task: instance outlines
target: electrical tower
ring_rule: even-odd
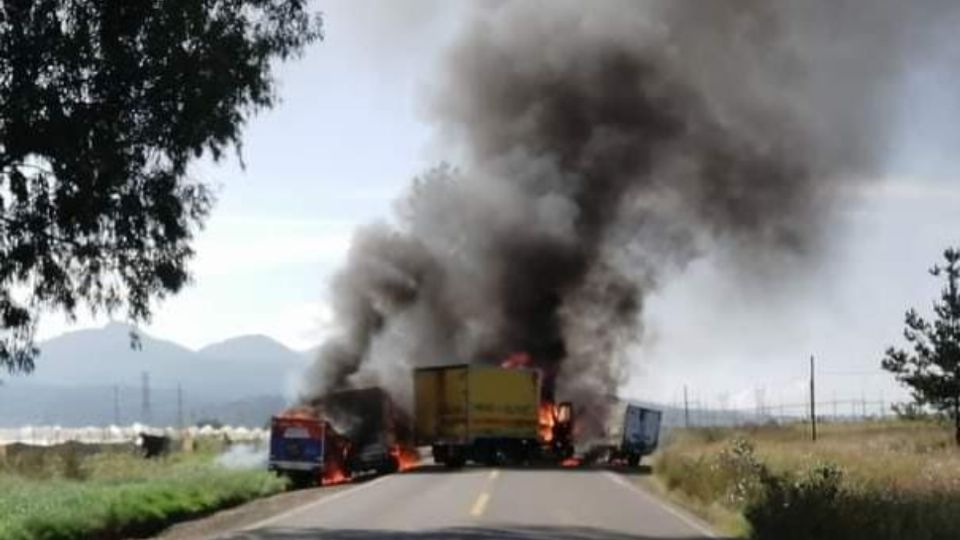
[[[114,421],[114,425],[120,426],[120,406],[119,387],[116,385],[114,385],[113,390],[113,403]]]
[[[145,424],[149,425],[152,420],[150,393],[150,379],[149,372],[142,372],[141,383],[142,398],[141,405],[141,421]]]
[[[177,388],[177,426],[181,431],[184,427],[183,408],[183,402],[182,387],[180,383],[178,383]]]

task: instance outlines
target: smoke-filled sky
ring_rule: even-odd
[[[327,40],[279,74],[283,104],[252,122],[244,143],[246,172],[235,165],[198,167],[196,173],[223,183],[221,200],[198,244],[195,286],[159,308],[151,333],[196,346],[242,333],[264,333],[301,349],[329,338],[337,300],[328,281],[345,264],[354,228],[373,222],[397,223],[434,254],[458,242],[481,242],[437,263],[453,289],[483,285],[447,304],[444,316],[469,317],[487,324],[435,327],[468,336],[442,346],[443,354],[498,355],[518,343],[556,355],[550,331],[564,332],[566,351],[587,360],[634,335],[616,367],[631,397],[675,402],[684,384],[704,403],[752,406],[761,387],[768,405],[801,401],[806,358],[813,352],[821,361],[823,395],[893,399],[896,388],[877,367],[884,346],[896,341],[905,307],[927,307],[938,286],[924,272],[947,244],[960,244],[960,188],[956,181],[960,95],[956,69],[960,48],[946,38],[957,11],[946,2],[820,2],[771,4],[767,2],[637,4],[603,3],[582,14],[566,2],[488,4],[344,2],[317,2],[326,14]],[[571,297],[556,319],[521,328],[545,298],[519,299],[561,266],[554,284]],[[405,198],[411,179],[441,161],[452,163],[461,179],[441,195]],[[604,299],[591,293],[638,288],[635,306],[597,312]],[[535,276],[509,274],[512,263],[523,272],[538,266],[521,257],[546,245],[546,264]],[[504,294],[493,315],[475,306],[478,293]],[[490,225],[478,239],[456,226]],[[464,264],[486,273],[488,280],[468,277]],[[519,222],[522,235],[503,233]],[[47,336],[64,329],[48,323]],[[422,184],[444,183],[433,174]]]

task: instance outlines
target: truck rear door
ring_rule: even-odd
[[[464,441],[467,436],[467,389],[468,367],[464,365],[448,366],[415,369],[414,378],[415,436],[417,444],[428,445],[441,443],[459,443]]]
[[[623,444],[625,448],[645,454],[652,453],[658,445],[661,416],[661,412],[633,405],[628,405],[625,411],[623,434]]]
[[[270,456],[270,468],[279,470],[308,471],[316,470],[322,466],[324,454],[324,447],[323,426],[318,422],[310,422],[303,420],[281,420],[274,420],[271,431]]]
[[[508,369],[490,366],[475,366],[470,367],[468,390],[469,410],[469,427],[471,437],[520,439],[536,440],[538,436],[538,423],[540,393],[539,376],[536,371],[524,369]]]

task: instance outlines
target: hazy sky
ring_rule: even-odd
[[[417,173],[444,158],[424,117],[424,98],[446,43],[456,34],[464,10],[460,4],[436,1],[380,2],[356,1],[318,2],[325,14],[326,39],[301,59],[279,69],[281,104],[250,122],[244,140],[245,171],[235,162],[197,165],[193,173],[221,185],[220,200],[196,244],[195,285],[157,307],[150,334],[196,348],[243,333],[265,334],[301,350],[320,342],[330,313],[325,307],[328,276],[341,265],[355,225],[390,218],[393,201]],[[650,298],[645,313],[644,340],[631,351],[634,368],[625,392],[632,397],[677,402],[686,383],[691,397],[715,406],[754,406],[759,387],[768,405],[803,401],[807,358],[815,353],[821,366],[821,396],[891,400],[904,394],[878,367],[884,346],[898,342],[904,309],[912,305],[927,311],[939,285],[924,272],[948,244],[960,245],[960,190],[954,174],[960,130],[948,119],[960,117],[959,85],[947,76],[955,51],[941,51],[904,80],[901,110],[890,111],[898,129],[889,150],[888,177],[844,198],[826,252],[780,275],[756,276],[742,271],[720,254],[697,261]],[[42,322],[41,336],[48,337],[70,329],[55,315]],[[104,324],[81,317],[76,328]]]

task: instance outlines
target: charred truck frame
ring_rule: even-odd
[[[269,468],[292,478],[297,485],[337,483],[363,472],[389,473],[399,470],[405,462],[415,460],[416,452],[412,444],[412,431],[410,419],[391,399],[383,389],[375,387],[340,391],[311,401],[308,405],[293,408],[272,418]]]

